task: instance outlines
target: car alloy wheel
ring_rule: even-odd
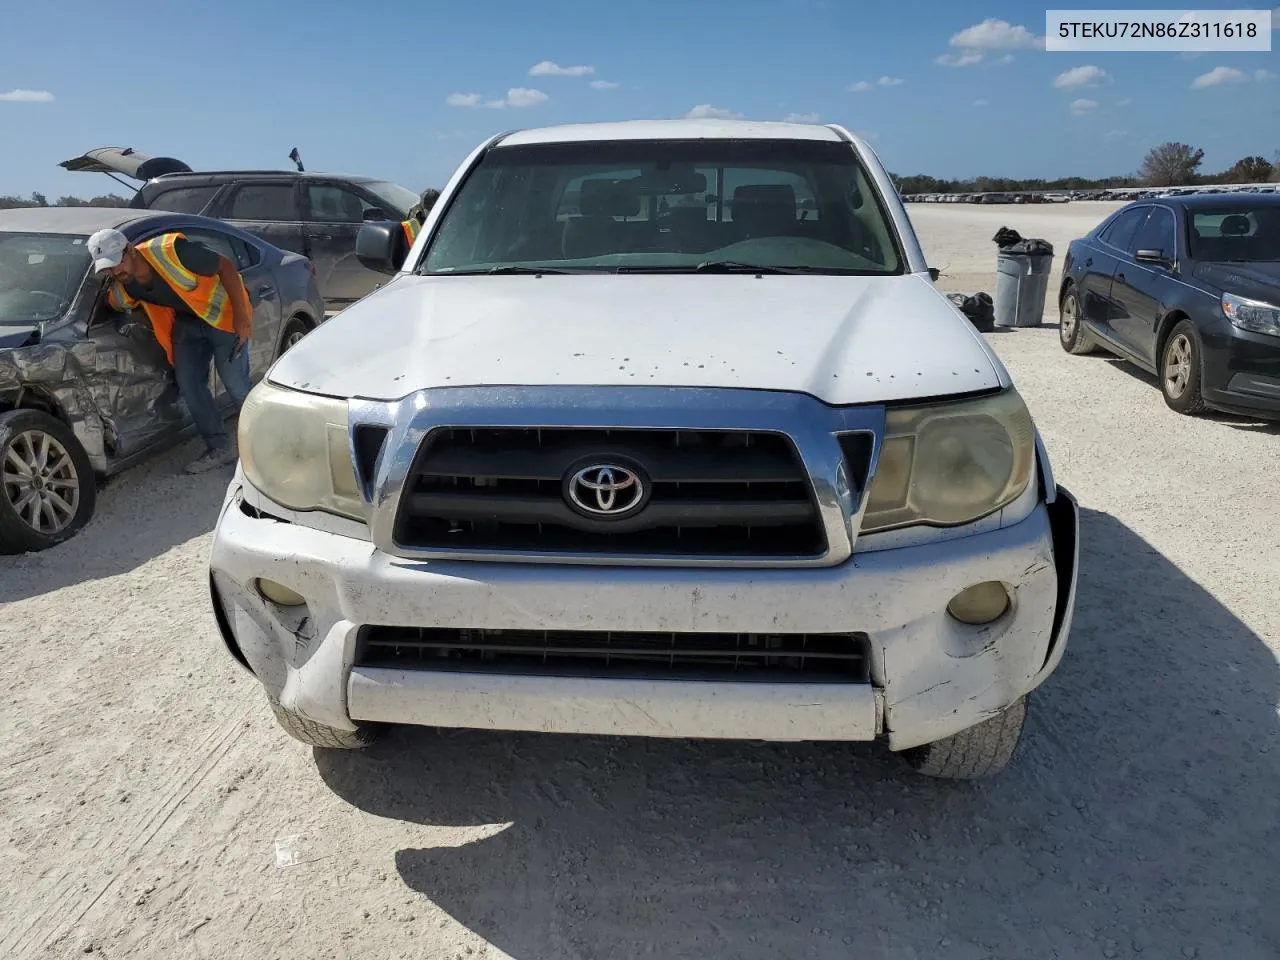
[[[1064,343],[1073,343],[1078,323],[1078,302],[1075,294],[1068,294],[1064,301],[1061,316],[1060,337]]]
[[[16,435],[4,451],[3,463],[0,467],[4,493],[17,516],[34,532],[47,536],[61,532],[75,519],[80,505],[80,479],[72,456],[57,439],[42,431],[33,429]]]
[[[1163,376],[1167,395],[1172,399],[1176,400],[1182,397],[1191,382],[1192,370],[1192,354],[1193,348],[1186,334],[1179,334],[1173,337],[1166,348]]]

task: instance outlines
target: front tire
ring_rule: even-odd
[[[1076,355],[1083,355],[1093,352],[1096,348],[1096,343],[1084,327],[1083,316],[1078,295],[1072,285],[1063,297],[1060,307],[1060,321],[1059,325],[1060,343],[1067,352]]]
[[[333,749],[361,749],[371,744],[376,737],[375,729],[364,725],[355,731],[341,730],[317,723],[280,705],[274,698],[268,697],[268,701],[279,725],[292,737],[302,743],[312,746]]]
[[[277,357],[281,356],[304,338],[311,328],[309,324],[301,317],[295,316],[287,322],[281,336]]]
[[[16,554],[47,549],[73,537],[92,517],[96,501],[96,478],[86,451],[66,424],[43,411],[20,409],[0,414],[0,554]]]
[[[1189,320],[1182,320],[1172,330],[1162,350],[1160,368],[1160,386],[1167,406],[1177,412],[1186,415],[1195,415],[1206,409],[1201,390],[1201,370],[1200,349],[1193,325]]]
[[[1025,722],[1027,697],[1023,696],[997,715],[958,733],[938,741],[902,751],[902,759],[917,772],[930,777],[946,779],[980,779],[999,773],[1009,764],[1017,749]]]

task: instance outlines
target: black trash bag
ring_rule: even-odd
[[[1024,238],[1013,228],[1001,227],[993,237],[993,241],[999,246],[1001,254],[1008,254],[1034,256],[1053,255],[1053,245],[1046,240],[1037,238],[1031,239]]]
[[[992,297],[983,291],[972,295],[955,293],[946,295],[968,319],[979,332],[993,332],[995,326],[994,307]]]

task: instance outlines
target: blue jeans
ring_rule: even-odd
[[[238,412],[250,388],[248,344],[232,359],[239,342],[234,334],[219,330],[203,322],[184,317],[176,317],[172,333],[174,368],[179,391],[200,433],[210,450],[223,449],[229,444],[223,416],[217,407],[209,385],[209,374],[211,361],[234,404],[234,411]]]

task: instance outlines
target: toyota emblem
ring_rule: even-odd
[[[572,506],[587,516],[605,519],[617,519],[635,512],[644,504],[648,492],[645,482],[637,470],[615,463],[595,463],[577,470],[569,475],[565,483],[565,493]]]

